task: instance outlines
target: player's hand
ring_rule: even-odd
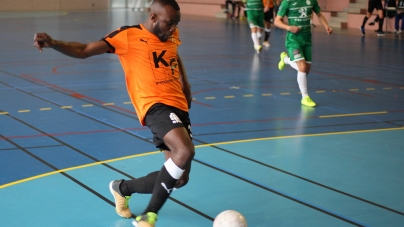
[[[43,51],[42,48],[50,48],[54,45],[55,41],[47,34],[45,33],[36,33],[34,36],[34,43],[33,45],[41,52]]]
[[[333,31],[331,27],[327,27],[326,30],[327,34],[329,34],[329,36],[332,32]]]
[[[296,26],[290,26],[288,31],[292,32],[293,33],[297,33],[302,29],[300,27]]]

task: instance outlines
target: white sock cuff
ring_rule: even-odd
[[[265,28],[265,32],[271,32],[271,29]]]
[[[184,171],[185,170],[180,169],[173,161],[170,157],[164,164],[165,167],[168,172],[171,176],[172,177],[177,180],[181,177]]]
[[[305,76],[308,75],[304,72],[298,71],[298,76]]]

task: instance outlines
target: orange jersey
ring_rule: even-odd
[[[268,1],[269,1],[269,8],[274,8],[273,0],[267,0],[263,0],[264,8],[267,2]]]
[[[181,43],[178,28],[166,42],[161,42],[158,37],[148,31],[141,24],[139,25],[122,27],[102,38],[111,48],[109,52],[117,55],[124,70],[126,81],[126,86],[131,100],[138,116],[141,124],[145,126],[144,119],[147,112],[152,105],[156,103],[161,103],[178,108],[184,111],[188,111],[188,105],[184,94],[182,90],[182,86],[177,58],[178,60],[177,48]]]

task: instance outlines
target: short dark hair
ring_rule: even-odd
[[[156,4],[156,3],[161,5],[162,6],[170,6],[174,9],[178,11],[180,11],[180,8],[177,2],[175,1],[177,0],[154,0],[152,4]]]

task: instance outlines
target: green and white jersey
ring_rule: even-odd
[[[243,0],[244,4],[245,2],[245,8],[246,6],[245,10],[248,11],[263,11],[264,9],[263,1],[261,0]]]
[[[287,16],[289,25],[301,27],[302,30],[299,32],[310,31],[311,27],[310,21],[313,10],[317,15],[321,10],[317,0],[283,0],[278,11],[277,15],[282,17]]]

